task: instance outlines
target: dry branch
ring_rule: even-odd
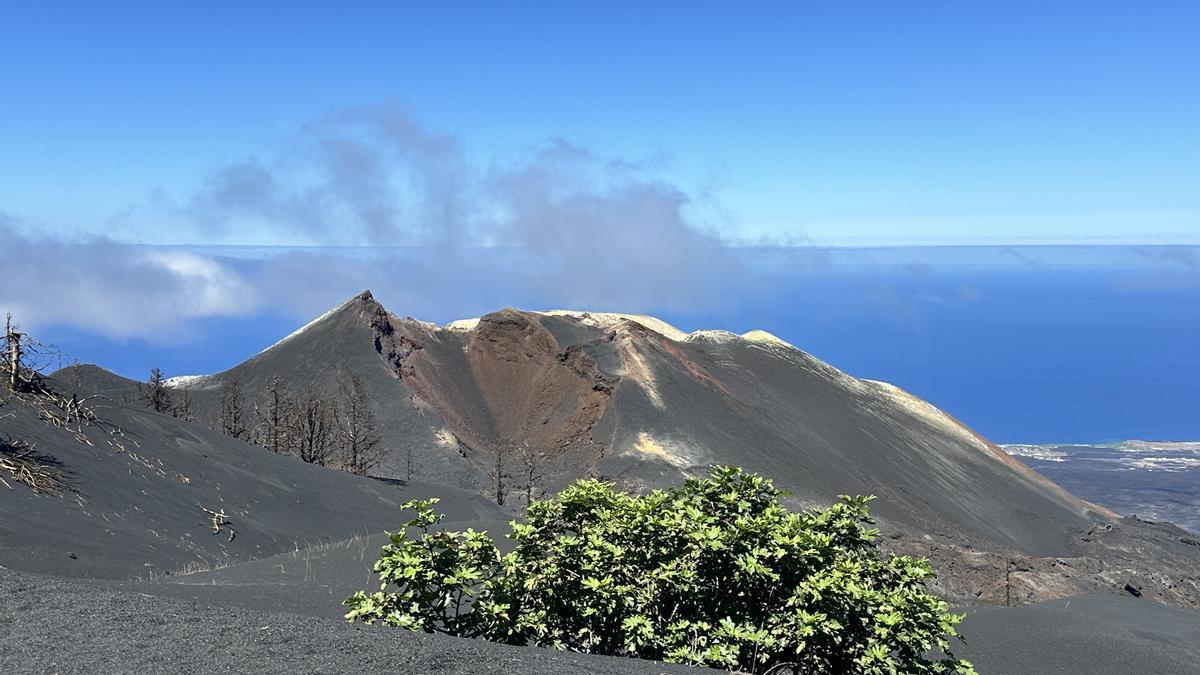
[[[72,433],[77,441],[89,445],[93,443],[83,434],[83,427],[90,426],[104,428],[114,435],[123,435],[123,430],[104,421],[96,414],[92,400],[106,398],[98,395],[81,398],[73,392],[69,397],[59,393],[42,373],[53,365],[62,366],[68,360],[56,347],[39,342],[28,334],[19,332],[10,314],[3,334],[0,338],[0,349],[6,358],[0,360],[0,373],[8,383],[9,396],[25,401],[35,407],[39,418],[51,425]]]
[[[9,474],[12,479],[29,487],[37,494],[52,494],[75,491],[64,478],[55,460],[39,453],[31,446],[22,441],[10,442],[0,442],[0,482],[10,489],[14,488],[4,477],[4,473]]]
[[[208,509],[198,504],[199,508],[209,515],[211,520],[210,524],[213,529],[212,534],[220,534],[222,527],[228,530],[229,534],[228,542],[232,542],[236,536],[236,533],[223,509],[219,512]]]

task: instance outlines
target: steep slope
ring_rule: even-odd
[[[364,379],[376,407],[390,456],[375,472],[384,476],[405,476],[411,454],[415,479],[488,493],[498,463],[516,494],[530,463],[551,491],[582,475],[601,475],[633,488],[671,484],[714,463],[734,464],[772,476],[801,505],[827,504],[841,494],[878,494],[875,510],[894,549],[934,556],[944,571],[943,590],[958,597],[994,601],[1047,597],[1126,583],[1126,579],[1153,579],[1154,593],[1178,603],[1200,602],[1200,585],[1194,573],[1162,575],[1146,569],[1131,541],[1161,543],[1159,559],[1186,567],[1196,552],[1174,534],[1150,534],[1138,523],[1113,526],[1114,514],[1071,495],[1017,461],[945,413],[892,385],[856,379],[765,332],[700,331],[689,335],[660,321],[631,315],[505,310],[442,327],[392,315],[364,292],[269,349],[222,374],[176,382],[191,395],[203,419],[213,419],[221,384],[237,378],[252,401],[275,376],[295,390],[309,386],[329,392],[351,372]],[[1016,592],[1008,570],[1015,562],[1025,568]],[[1085,559],[1067,571],[1054,560]],[[1096,524],[1104,524],[1112,534],[1096,536]]]
[[[880,515],[913,531],[995,543],[1036,555],[1064,553],[1063,541],[1102,511],[1056,488],[935,409],[886,385],[859,381],[780,341],[748,339],[726,333],[708,332],[674,340],[631,319],[503,310],[449,332],[412,321],[391,319],[381,343],[410,392],[433,407],[456,438],[470,448],[472,457],[529,444],[563,480],[589,471],[638,485],[665,485],[714,463],[732,463],[771,475],[807,504],[826,503],[840,493],[878,493]],[[390,350],[388,343],[414,347]]]
[[[384,463],[374,471],[374,475],[407,478],[408,451],[413,453],[414,479],[475,490],[480,484],[479,473],[463,455],[462,449],[447,433],[437,410],[416,396],[394,366],[382,352],[381,332],[393,320],[368,292],[348,300],[267,349],[226,372],[215,375],[174,378],[168,382],[178,390],[186,390],[199,419],[212,426],[215,422],[223,383],[236,379],[247,402],[247,420],[253,423],[252,406],[261,399],[272,379],[277,378],[292,395],[310,388],[330,399],[336,398],[339,387],[352,373],[360,378],[374,407],[383,440],[390,450]],[[413,349],[401,341],[386,341],[386,347],[394,352]]]
[[[0,442],[27,444],[65,475],[73,491],[57,494],[37,494],[6,476],[11,487],[0,486],[0,565],[63,576],[114,578],[148,577],[238,563],[361,533],[381,532],[401,522],[400,503],[415,497],[440,496],[450,521],[502,521],[507,515],[479,496],[436,485],[387,483],[301,463],[173,418],[118,404],[106,404],[96,411],[105,424],[66,429],[47,422],[37,407],[19,399],[9,399],[0,406]],[[214,534],[211,517],[201,509],[225,513],[229,524]]]

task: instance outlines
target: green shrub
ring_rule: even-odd
[[[407,503],[418,515],[407,524],[420,534],[394,533],[374,568],[382,582],[380,592],[349,597],[347,619],[524,645],[540,645],[580,652],[629,656],[761,673],[771,669],[808,673],[973,672],[970,663],[950,657],[949,642],[961,617],[948,613],[946,604],[925,589],[933,573],[925,560],[879,554],[865,497],[844,497],[829,509],[792,513],[778,503],[782,493],[768,479],[733,468],[714,467],[707,478],[689,480],[682,486],[638,496],[614,491],[609,483],[582,479],[552,499],[531,504],[526,523],[511,523],[516,549],[503,557],[486,533],[438,531],[433,499]],[[948,654],[944,659],[927,659],[930,652]]]

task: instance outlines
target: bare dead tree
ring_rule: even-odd
[[[34,447],[22,441],[11,441],[0,439],[0,484],[12,490],[12,485],[3,477],[6,473],[15,481],[26,485],[36,494],[51,494],[76,491],[64,477],[58,462],[52,458],[37,452]]]
[[[520,448],[521,469],[526,508],[531,504],[534,499],[540,499],[544,491],[541,485],[545,477],[540,456],[526,441]]]
[[[305,462],[325,466],[333,453],[334,411],[332,405],[320,396],[316,390],[309,388],[294,400],[289,416],[290,430],[288,436],[291,452]]]
[[[22,360],[21,341],[22,335],[13,328],[11,312],[6,317],[6,326],[4,335],[6,351],[8,358],[8,383],[10,391],[15,393],[21,389],[21,368]]]
[[[174,412],[174,408],[170,391],[166,383],[162,370],[154,367],[151,371],[148,381],[139,387],[138,399],[149,408],[156,412],[170,414]]]
[[[489,482],[492,499],[499,505],[503,505],[508,493],[508,487],[506,483],[507,478],[505,465],[506,457],[508,450],[507,445],[503,444],[497,447],[495,457],[495,463],[489,473]]]
[[[213,529],[212,534],[219,534],[222,528],[228,529],[229,534],[228,542],[232,542],[236,536],[236,532],[223,509],[218,512],[206,508],[200,505],[196,505],[203,511],[210,516],[210,524]]]
[[[65,372],[61,373],[56,373],[61,379],[67,390],[72,392],[77,395],[84,389],[84,382],[78,360],[73,358],[68,361]]]
[[[60,367],[66,360],[60,351],[52,345],[41,343],[28,334],[21,332],[19,325],[13,321],[11,314],[8,314],[0,348],[0,374],[3,374],[4,387],[14,394],[43,391],[48,387],[41,373],[52,367]]]
[[[1010,559],[1006,561],[1005,588],[1005,607],[1011,607],[1011,574],[1013,566],[1013,561]]]
[[[183,388],[182,398],[172,411],[174,416],[190,422],[195,421],[195,417],[189,391]]]
[[[290,404],[286,387],[277,376],[273,376],[266,389],[261,405],[256,406],[257,424],[256,443],[277,453],[285,453],[288,449],[287,439],[288,429],[288,411]]]
[[[405,463],[406,473],[405,482],[411,482],[412,476],[412,463],[413,455],[412,444],[410,443],[406,445],[405,454]]]
[[[234,377],[223,382],[220,400],[218,406],[217,430],[234,438],[246,440],[250,434],[245,417],[245,402],[239,381]]]
[[[365,475],[383,460],[384,448],[380,445],[381,439],[373,410],[362,381],[355,373],[342,381],[340,388],[340,397],[335,413],[335,419],[338,435],[339,462],[344,470],[359,475]]]
[[[93,442],[84,432],[84,426],[103,429],[113,436],[124,436],[124,430],[99,416],[94,401],[107,400],[103,395],[95,394],[81,398],[78,393],[81,383],[77,382],[69,396],[59,391],[55,381],[41,374],[50,367],[60,367],[69,360],[55,347],[41,342],[21,331],[9,314],[0,345],[0,377],[3,381],[0,388],[7,389],[9,398],[21,400],[33,407],[39,419],[72,435],[81,443],[93,446]]]

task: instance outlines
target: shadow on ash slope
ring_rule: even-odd
[[[224,373],[176,381],[188,390],[202,422],[214,420],[222,383],[237,378],[251,400],[276,376],[292,387],[331,390],[347,371],[362,377],[375,405],[386,445],[395,450],[377,470],[381,476],[404,477],[411,459],[414,479],[474,492],[483,491],[498,460],[517,479],[522,451],[535,458],[546,490],[557,490],[578,476],[597,475],[634,489],[670,485],[715,463],[735,465],[773,477],[780,486],[793,492],[794,506],[828,504],[840,494],[873,494],[889,549],[930,556],[940,573],[938,590],[954,600],[991,603],[1022,603],[1087,591],[1124,588],[1174,604],[1200,605],[1200,545],[1179,528],[1125,518],[1075,497],[935,407],[889,384],[857,379],[762,331],[740,335],[719,331],[684,332],[650,317],[602,313],[502,311],[442,326],[392,315],[367,292],[341,305],[269,349]],[[94,368],[76,375],[112,392],[126,386]]]

